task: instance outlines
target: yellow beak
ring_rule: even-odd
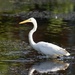
[[[29,18],[28,20],[25,20],[19,23],[19,24],[23,24],[29,22],[30,22]]]

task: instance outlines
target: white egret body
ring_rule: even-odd
[[[65,56],[63,55],[68,56],[71,54],[64,49],[63,48],[53,44],[52,43],[44,42],[40,41],[42,42],[35,43],[33,40],[33,34],[37,29],[37,23],[35,19],[34,18],[30,18],[26,20],[19,23],[20,24],[26,23],[29,22],[33,23],[34,27],[33,28],[29,33],[29,41],[31,46],[36,50],[42,53],[43,54],[47,55],[45,56],[57,57],[60,56],[58,57],[63,56]]]

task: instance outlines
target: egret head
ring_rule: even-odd
[[[19,23],[19,24],[23,24],[29,22],[30,22],[34,23],[35,21],[36,20],[32,17],[33,18],[30,18]]]

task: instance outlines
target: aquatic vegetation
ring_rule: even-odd
[[[47,27],[47,31],[49,35],[50,33],[53,34],[51,33],[56,34],[63,35],[61,33],[65,30],[63,29],[68,29],[70,27],[67,26],[67,22],[64,22],[63,19],[59,18],[57,19],[54,18],[50,19],[50,21],[48,26]]]

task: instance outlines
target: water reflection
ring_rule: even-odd
[[[33,75],[35,71],[41,74],[46,73],[52,72],[50,73],[55,72],[57,72],[58,71],[67,69],[69,67],[69,63],[68,63],[61,61],[56,60],[52,60],[50,61],[46,61],[35,64],[32,66],[29,72],[29,75]]]

